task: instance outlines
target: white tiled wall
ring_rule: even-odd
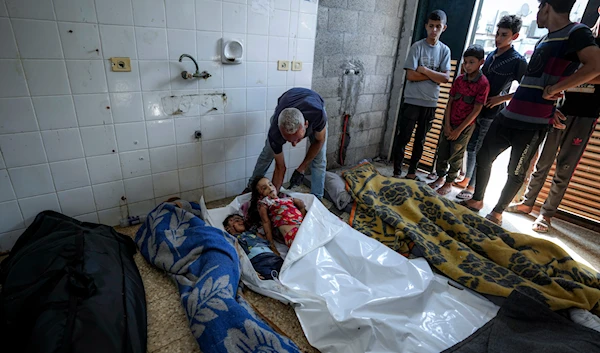
[[[144,214],[170,195],[197,200],[202,194],[209,201],[237,194],[242,191],[264,144],[266,130],[278,97],[286,90],[295,86],[310,87],[317,13],[317,0],[0,0],[0,197],[0,250],[7,249],[40,210],[52,209],[80,219],[114,225],[124,216]],[[226,105],[208,115],[206,107],[192,104],[181,115],[171,115],[164,109],[163,98],[184,96],[191,97],[209,93],[226,93]],[[238,39],[245,45],[244,59],[242,65],[222,65],[220,61],[221,38]],[[183,70],[194,71],[191,60],[176,61],[183,52],[196,57],[201,71],[206,70],[213,76],[206,80],[183,80],[180,75]],[[131,57],[132,72],[119,73],[110,71],[109,57]],[[304,62],[302,72],[277,72],[277,60],[292,60],[297,58]],[[302,161],[304,144],[293,150],[287,145],[285,156],[291,171]],[[202,130],[202,140],[193,139],[194,130]]]

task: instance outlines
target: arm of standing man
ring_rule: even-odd
[[[585,42],[583,37],[588,36],[592,39],[590,29],[584,30],[580,29],[571,35],[570,40],[573,38],[573,41],[582,41],[586,46],[577,51],[577,55],[582,65],[574,74],[559,82],[544,89],[543,98],[550,100],[556,100],[562,96],[561,92],[565,90],[593,80],[600,74],[600,48],[594,45],[593,40]],[[575,39],[574,37],[575,33],[579,33]]]
[[[278,193],[283,183],[286,170],[284,155],[282,151],[281,153],[277,154],[274,155],[275,163],[275,168],[274,170],[272,182],[276,189]]]
[[[324,129],[319,132],[315,132],[315,140],[310,146],[308,150],[304,160],[296,170],[303,174],[308,166],[313,160],[319,152],[325,143],[326,137],[326,128],[322,128]]]
[[[452,106],[453,99],[451,95],[448,101],[444,115],[444,127],[443,132],[446,137],[446,138],[452,133],[452,129],[450,121],[451,117],[451,115],[450,117]]]
[[[590,84],[600,84],[600,76],[597,76],[597,77],[593,79],[588,82]]]
[[[416,72],[424,75],[434,82],[440,84],[449,82],[450,77],[448,71],[439,72],[435,71],[423,66],[419,66]]]
[[[407,76],[407,80],[414,82],[418,82],[422,81],[431,80],[427,76],[414,70],[408,69],[406,69]]]
[[[503,96],[498,96],[488,97],[486,104],[485,102],[485,107],[490,108],[490,109],[505,102],[509,101],[514,97],[514,92]],[[526,72],[528,63],[523,57],[516,68],[516,72],[515,74],[514,81],[520,82],[525,74]]]
[[[420,57],[419,48],[416,42],[411,47],[408,54],[404,66],[405,71],[406,69],[407,77],[407,81],[417,82],[429,80],[429,77],[421,73],[417,72],[420,66]]]
[[[480,113],[484,105],[480,103],[476,103],[473,110],[461,124],[455,129],[452,132],[448,137],[448,140],[453,141],[457,139],[464,130],[467,127],[475,120]]]
[[[449,82],[450,78],[451,62],[450,58],[451,54],[449,48],[444,46],[441,52],[439,71],[432,70],[426,67],[421,65],[416,68],[416,71],[426,76],[435,83],[440,84]]]

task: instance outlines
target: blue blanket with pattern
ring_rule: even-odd
[[[142,255],[152,265],[167,272],[177,284],[182,302],[190,324],[190,328],[197,341],[202,352],[219,353],[271,353],[300,352],[292,341],[276,332],[256,316],[254,312],[237,293],[240,276],[239,258],[233,245],[234,238],[219,229],[207,225],[200,217],[200,205],[179,200],[173,203],[162,203],[153,210],[137,233],[135,239]]]

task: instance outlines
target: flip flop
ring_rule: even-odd
[[[458,195],[457,193],[456,198],[462,200],[470,200],[473,196],[473,192],[467,190],[462,190]]]
[[[427,177],[427,179],[434,180],[436,180],[438,177],[437,173],[433,172],[435,173],[430,173]]]
[[[538,233],[548,233],[551,228],[551,222],[547,221],[544,217],[540,215],[533,223],[532,226],[532,230]],[[545,227],[545,230],[544,228],[540,227]]]
[[[485,218],[490,221],[494,223],[499,226],[503,225],[502,224],[502,219],[499,219],[495,217],[491,214],[487,214]]]
[[[514,203],[516,204],[511,204],[507,207],[505,211],[512,213],[521,214],[530,214],[525,212],[524,212],[518,209],[518,206],[522,204],[518,203]]]
[[[470,210],[476,213],[477,213],[481,210],[474,207],[468,205],[466,201],[468,200],[465,200],[458,203],[458,204],[465,207]]]

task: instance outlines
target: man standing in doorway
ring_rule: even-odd
[[[427,38],[415,42],[410,49],[404,67],[407,73],[407,81],[404,90],[404,100],[397,130],[394,152],[394,177],[400,177],[402,164],[404,159],[405,148],[411,137],[416,124],[417,125],[408,172],[405,178],[417,180],[416,171],[420,160],[422,156],[426,135],[430,129],[435,118],[435,112],[440,91],[440,84],[449,82],[449,78],[451,51],[445,44],[438,40],[447,27],[447,15],[441,10],[435,10],[429,16],[426,24]]]
[[[591,81],[566,91],[564,103],[557,114],[565,114],[564,123],[551,129],[544,143],[542,151],[538,159],[524,198],[524,202],[509,206],[507,212],[531,213],[539,193],[544,185],[548,174],[556,159],[556,167],[550,190],[541,208],[539,216],[532,226],[532,230],[541,233],[547,233],[551,226],[551,219],[555,215],[577,166],[586,148],[588,142],[595,128],[600,112],[600,76]],[[600,39],[596,30],[596,44],[600,46]]]
[[[454,186],[466,188],[456,196],[460,199],[468,199],[472,197],[476,183],[474,175],[476,156],[495,117],[505,107],[505,103],[511,100],[513,94],[508,94],[514,80],[520,82],[526,71],[527,67],[527,60],[513,48],[512,43],[518,38],[522,23],[521,19],[514,15],[508,15],[501,18],[497,25],[495,41],[497,49],[488,56],[482,70],[490,84],[490,90],[489,97],[475,124],[475,129],[467,147],[467,158],[465,179]]]
[[[462,203],[467,207],[477,211],[483,208],[483,198],[489,181],[492,165],[497,156],[509,147],[512,147],[508,170],[508,179],[493,210],[486,218],[498,224],[502,223],[502,214],[523,184],[528,167],[551,124],[560,125],[560,120],[556,111],[556,100],[562,97],[562,91],[590,81],[600,74],[600,50],[597,46],[590,30],[586,25],[571,23],[568,16],[576,0],[541,0],[537,17],[537,27],[548,29],[549,33],[538,42],[527,69],[526,74],[509,105],[501,111],[491,126],[476,159],[476,174],[477,182],[473,198]]]
[[[272,182],[277,190],[280,190],[284,180],[286,169],[283,151],[283,145],[289,141],[294,147],[303,139],[308,136],[310,141],[310,146],[303,161],[294,172],[290,180],[290,187],[301,184],[305,172],[310,164],[312,178],[311,183],[311,193],[321,199],[324,193],[326,164],[327,117],[322,97],[313,90],[302,88],[292,88],[283,94],[278,100],[278,104],[270,121],[270,125],[265,145],[256,163],[253,174],[245,191],[249,189],[254,178],[265,175],[274,158],[275,166]]]

